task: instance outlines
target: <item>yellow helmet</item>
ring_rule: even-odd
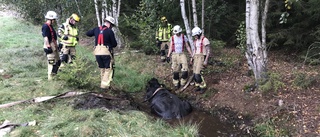
[[[166,22],[167,20],[165,16],[161,17],[161,22]]]
[[[76,14],[75,13],[71,15],[70,18],[72,18],[76,21],[79,22],[80,21],[80,17]]]

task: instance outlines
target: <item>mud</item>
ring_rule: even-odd
[[[196,107],[195,101],[191,101],[195,107],[192,113],[182,119],[178,119],[166,120],[169,124],[173,126],[178,125],[182,123],[190,123],[199,125],[199,137],[222,136],[226,136],[231,137],[248,135],[248,134],[252,135],[248,130],[245,120],[247,118],[238,118],[233,116],[238,116],[231,110],[226,108],[224,109],[217,109],[211,112],[202,110]],[[160,118],[150,113],[149,105],[148,102],[144,102],[144,97],[143,93],[135,93],[131,95],[127,93],[118,91],[114,93],[116,94],[99,93],[99,96],[91,94],[86,94],[79,96],[72,101],[71,105],[76,109],[91,109],[100,108],[107,111],[114,110],[122,111],[133,110],[137,110],[142,111],[154,118]]]

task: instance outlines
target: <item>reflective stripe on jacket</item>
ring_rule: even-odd
[[[169,41],[170,36],[171,38],[172,25],[168,23],[167,26],[168,27],[162,27],[161,25],[159,26],[156,34],[156,38],[160,40],[158,41]]]
[[[61,43],[66,46],[75,46],[79,43],[78,42],[76,37],[78,36],[78,28],[75,26],[71,26],[69,23],[69,19],[66,19],[68,20],[64,23],[63,24],[63,28],[59,28],[59,31],[61,31],[61,36],[62,34],[60,41],[61,39]],[[65,36],[68,36],[68,39],[67,40],[63,40],[64,35]]]

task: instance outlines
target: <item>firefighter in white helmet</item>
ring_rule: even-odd
[[[115,24],[115,20],[112,16],[107,16],[104,20],[104,25],[99,27],[95,27],[95,28],[86,32],[86,35],[90,37],[94,36],[95,38],[95,47],[94,52],[98,66],[100,69],[101,82],[100,87],[102,91],[107,91],[110,87],[111,82],[113,79],[113,75],[114,67],[113,69],[114,64],[113,49],[117,46],[117,42],[115,38],[115,35],[112,29],[112,28]]]
[[[174,34],[170,39],[169,50],[167,56],[167,61],[169,64],[170,60],[170,56],[172,53],[172,61],[173,79],[173,83],[176,89],[181,88],[179,87],[185,85],[188,77],[188,63],[186,55],[184,51],[187,50],[189,54],[189,57],[192,57],[192,53],[189,45],[187,37],[183,34],[182,33],[182,29],[179,25],[175,25],[173,28],[173,34]],[[181,71],[181,80],[179,77]]]
[[[59,56],[58,50],[57,39],[57,35],[55,29],[53,28],[53,24],[54,24],[57,18],[57,13],[53,11],[48,11],[45,16],[46,22],[43,24],[42,29],[42,35],[44,39],[44,47],[43,47],[47,57],[48,69],[48,80],[52,80],[53,76],[54,76],[57,74],[59,67],[61,63]]]
[[[78,38],[79,32],[76,24],[80,21],[80,17],[77,14],[73,13],[70,17],[66,19],[66,22],[61,25],[58,31],[58,35],[60,39],[59,48],[61,49],[62,55],[61,59],[62,61],[61,67],[64,66],[64,63],[72,63],[76,56],[76,45],[78,45],[79,37]]]
[[[192,29],[192,35],[195,39],[193,43],[194,48],[193,59],[193,67],[194,79],[196,88],[195,92],[205,93],[204,92],[206,87],[206,83],[202,75],[203,68],[208,64],[208,60],[210,55],[210,41],[203,35],[202,34],[202,30],[198,27],[196,27]]]

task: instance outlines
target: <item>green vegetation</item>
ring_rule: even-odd
[[[256,124],[254,128],[254,129],[258,134],[259,137],[285,137],[289,136],[289,133],[285,128],[279,127],[275,124],[280,121],[275,121],[278,119],[274,118],[272,119],[271,119],[262,123]]]
[[[259,87],[260,90],[264,92],[271,92],[269,91],[279,92],[277,91],[285,86],[286,85],[282,82],[281,75],[277,73],[269,73],[268,76],[269,77],[267,81],[266,81],[260,86]]]
[[[295,73],[295,77],[296,76],[293,81],[293,85],[301,88],[305,89],[311,86],[313,85],[311,84],[315,84],[319,77],[319,75],[313,76],[309,76],[308,73]]]
[[[56,95],[73,90],[87,92],[97,90],[95,89],[99,84],[99,73],[90,50],[85,47],[78,46],[78,57],[73,66],[66,66],[74,68],[69,75],[63,72],[59,73],[57,79],[53,81],[47,81],[47,70],[46,59],[42,48],[43,40],[40,33],[41,27],[29,25],[25,21],[4,17],[0,17],[1,38],[0,43],[0,69],[2,70],[0,74],[0,104],[37,97]],[[63,99],[56,99],[36,104],[26,103],[7,108],[1,108],[0,115],[0,121],[8,120],[13,123],[23,123],[35,120],[38,124],[35,126],[17,127],[10,134],[10,136],[74,136],[80,137],[95,136],[164,136],[196,136],[198,131],[198,125],[194,125],[190,123],[182,123],[174,127],[163,121],[153,119],[143,112],[131,110],[125,111],[121,111],[98,109],[78,110],[73,107],[74,98],[67,98]],[[134,54],[127,53],[116,56],[116,70],[114,84],[116,88],[128,92],[140,92],[144,90],[146,80],[150,78],[152,73],[141,71],[140,68],[147,68],[141,63],[149,60],[142,58],[143,54]]]

